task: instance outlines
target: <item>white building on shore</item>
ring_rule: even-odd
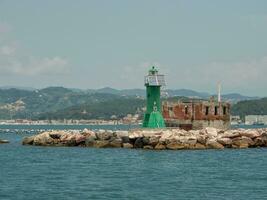
[[[267,125],[267,115],[249,115],[245,116],[245,124],[248,125]]]

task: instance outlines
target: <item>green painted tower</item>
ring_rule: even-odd
[[[144,128],[161,128],[165,127],[165,125],[163,117],[161,113],[162,108],[160,98],[161,91],[160,93],[161,86],[165,86],[165,82],[164,75],[159,75],[157,70],[156,70],[154,66],[149,70],[149,74],[145,77],[146,95],[147,99],[146,112],[144,116],[143,125]]]

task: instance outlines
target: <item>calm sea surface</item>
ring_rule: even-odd
[[[35,131],[28,132],[24,130],[39,129],[82,129],[86,127],[94,129],[128,129],[128,126],[50,126],[35,127],[23,126],[0,126],[0,138],[10,140],[10,144],[0,144],[0,200],[11,199],[18,200],[23,199],[28,200],[47,199],[45,200],[86,199],[189,199],[233,199],[237,200],[252,199],[267,199],[267,148],[236,150],[227,149],[223,150],[185,151],[160,151],[113,149],[103,149],[68,147],[44,147],[22,146],[21,141],[23,137],[28,136]],[[15,129],[21,129],[19,133],[9,132]]]

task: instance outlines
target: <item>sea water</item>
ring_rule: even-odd
[[[26,127],[10,126],[0,127],[0,138],[10,140],[9,144],[0,144],[0,200],[11,199],[17,200],[24,199],[28,200],[47,199],[59,200],[72,199],[194,199],[219,199],[254,199],[267,199],[267,148],[261,148],[237,150],[232,149],[216,150],[199,150],[161,151],[129,149],[103,149],[72,147],[50,147],[22,146],[21,141],[23,137],[30,135]],[[85,127],[63,127],[46,126],[36,129],[80,129]],[[127,129],[127,126],[99,127],[95,126],[86,128],[119,129]],[[20,129],[24,131],[12,132],[12,129]],[[30,131],[35,127],[28,127]]]

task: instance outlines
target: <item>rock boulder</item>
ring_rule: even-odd
[[[222,149],[225,147],[223,145],[218,142],[214,139],[211,139],[207,141],[206,146],[207,148],[214,149]]]

